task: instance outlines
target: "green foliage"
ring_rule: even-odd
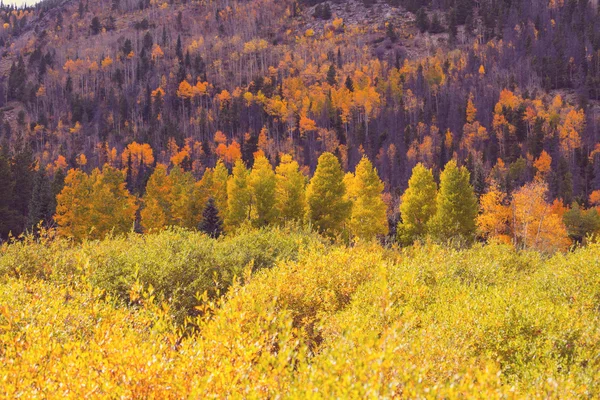
[[[307,220],[312,223],[319,232],[332,236],[341,233],[350,215],[352,205],[350,200],[346,199],[346,188],[343,181],[344,175],[338,160],[333,154],[326,152],[321,155],[319,159],[316,171],[308,186],[306,195],[307,209]]]
[[[254,226],[259,228],[270,224],[274,222],[276,217],[275,198],[276,177],[271,165],[266,157],[262,156],[256,158],[251,172],[249,176],[249,186],[251,193],[253,209],[252,218],[252,222]]]
[[[386,235],[388,232],[388,226],[386,210],[386,206],[382,198],[382,194],[384,186],[379,177],[377,171],[365,156],[356,167],[355,175],[351,178],[349,183],[351,187],[347,188],[353,201],[351,216],[349,226],[352,234],[361,239],[371,240],[379,235]]]
[[[572,208],[564,213],[563,220],[570,238],[580,243],[584,242],[590,235],[598,235],[600,232],[600,215],[597,209],[593,208],[586,210],[582,210],[578,203],[573,203]]]
[[[198,227],[199,230],[209,235],[210,237],[217,238],[223,233],[223,224],[219,216],[219,212],[215,205],[214,198],[210,197],[203,211],[202,215],[202,219]]]
[[[445,167],[440,178],[440,186],[436,201],[436,213],[431,219],[428,224],[429,230],[433,237],[441,241],[447,241],[453,238],[470,242],[473,240],[476,232],[476,219],[478,211],[477,199],[470,183],[470,175],[467,169],[463,166],[459,168],[453,159]]]
[[[317,237],[306,232],[283,229],[257,230],[241,230],[238,235],[216,240],[203,234],[172,227],[157,234],[139,235],[134,234],[97,241],[85,241],[78,246],[66,240],[43,235],[39,240],[27,236],[26,241],[3,245],[0,255],[0,277],[32,277],[51,280],[58,283],[73,276],[86,276],[88,281],[95,287],[105,290],[125,303],[129,303],[130,289],[137,281],[145,287],[153,287],[155,294],[169,303],[173,314],[180,321],[193,311],[198,302],[195,295],[207,292],[212,296],[224,293],[233,282],[235,276],[241,279],[246,268],[256,271],[274,266],[277,260],[297,260],[300,249],[319,242]]]
[[[429,221],[436,213],[436,203],[437,187],[431,170],[426,168],[419,162],[412,171],[412,175],[408,183],[408,187],[401,199],[400,211],[402,220],[398,226],[398,241],[404,245],[409,245],[419,238],[424,237],[427,232],[427,225]]]
[[[280,163],[276,169],[275,204],[277,211],[279,220],[282,224],[288,222],[301,222],[304,217],[306,198],[305,192],[306,182],[306,178],[299,170],[299,164],[288,155],[283,155]]]

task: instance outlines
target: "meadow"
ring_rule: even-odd
[[[0,397],[7,398],[402,398],[592,398],[600,396],[600,244],[592,244],[550,257],[500,244],[480,245],[463,250],[423,242],[403,249],[370,243],[333,244],[304,229],[271,228],[245,231],[215,240],[200,233],[175,228],[149,235],[132,234],[79,243],[56,237],[50,232],[0,246]]]

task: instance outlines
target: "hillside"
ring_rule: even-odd
[[[80,168],[88,172],[107,163],[117,168],[126,168],[121,155],[130,142],[150,144],[156,162],[174,166],[173,156],[184,149],[186,156],[174,159],[198,179],[224,155],[218,144],[239,146],[242,159],[251,167],[254,153],[261,149],[275,166],[281,153],[289,153],[311,173],[322,151],[335,152],[347,170],[353,170],[364,154],[374,162],[386,185],[386,191],[397,197],[405,188],[412,169],[420,161],[438,172],[451,157],[468,166],[480,194],[491,183],[488,177],[499,161],[516,171],[507,179],[507,194],[535,176],[534,162],[544,150],[553,158],[549,194],[569,205],[575,200],[587,207],[591,193],[600,188],[599,134],[600,66],[600,24],[593,2],[577,1],[440,1],[429,4],[407,0],[295,1],[236,1],[226,0],[194,1],[105,0],[93,1],[46,0],[32,9],[1,11],[5,24],[0,33],[2,86],[0,140],[9,155],[27,144],[36,162],[51,174],[57,169]],[[143,194],[143,184],[130,190]]]

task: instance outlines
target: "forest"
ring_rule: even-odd
[[[44,0],[33,6],[0,6],[0,398],[292,398],[600,398],[600,9],[595,0]]]

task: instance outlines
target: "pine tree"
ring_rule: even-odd
[[[91,23],[90,28],[92,35],[97,35],[101,32],[102,28],[102,26],[98,17],[96,16],[92,19]]]
[[[349,226],[353,235],[361,239],[370,240],[374,238],[378,235],[386,235],[388,232],[388,227],[386,210],[386,206],[382,198],[382,194],[384,186],[378,175],[377,171],[367,157],[363,157],[356,168],[355,174],[351,180],[352,189],[350,190],[353,194],[354,200]]]
[[[354,92],[354,84],[352,78],[348,75],[345,81],[345,86],[350,92]]]
[[[331,86],[335,86],[337,83],[337,74],[336,69],[334,64],[331,64],[328,70],[327,75],[327,83]]]
[[[477,200],[473,188],[470,183],[470,174],[464,166],[459,168],[454,160],[452,160],[446,164],[440,178],[440,187],[436,201],[436,213],[429,222],[429,228],[432,235],[439,240],[446,241],[453,238],[457,238],[469,242],[473,240],[476,230],[476,221],[478,210]]]
[[[566,211],[563,217],[563,220],[570,238],[579,243],[584,243],[590,235],[598,235],[600,232],[600,215],[597,209],[593,208],[586,210],[581,208],[578,203],[574,202],[570,210]]]
[[[223,224],[221,219],[219,216],[219,211],[216,207],[216,203],[212,197],[210,197],[207,202],[206,206],[202,214],[202,219],[198,227],[198,229],[213,238],[218,238],[222,234],[223,230]]]
[[[275,197],[276,177],[271,165],[266,157],[261,155],[256,158],[251,172],[249,176],[249,187],[251,192],[253,209],[252,217],[253,225],[257,227],[262,227],[271,224],[276,219]]]
[[[352,204],[346,197],[346,188],[343,181],[344,175],[340,164],[337,158],[331,153],[325,152],[319,158],[317,167],[315,173],[308,186],[306,195],[307,209],[307,220],[313,224],[316,229],[320,232],[330,236],[334,236],[341,233],[350,215]]]
[[[41,167],[35,174],[33,184],[32,196],[29,204],[28,227],[34,227],[41,222],[45,225],[51,220],[54,212],[53,207],[53,199],[52,186],[46,172],[45,168]]]
[[[436,204],[437,186],[434,180],[432,171],[419,163],[413,169],[411,178],[408,183],[408,188],[402,196],[400,208],[401,218],[397,233],[399,242],[404,245],[409,245],[419,238],[424,237],[427,233],[427,225],[430,219],[435,215],[436,209]]]
[[[14,231],[17,216],[15,210],[12,208],[13,200],[14,180],[11,172],[9,156],[4,146],[0,150],[0,233],[0,239],[6,239],[9,233],[10,232]]]
[[[239,227],[245,221],[249,218],[251,199],[251,192],[248,184],[249,174],[242,160],[237,160],[234,166],[232,175],[229,179],[227,186],[227,196],[228,212],[225,220],[225,224],[228,231],[232,231]]]
[[[417,26],[422,33],[423,33],[429,29],[429,25],[430,25],[429,19],[427,15],[425,7],[422,7],[417,11],[416,16],[416,20]]]
[[[15,152],[12,158],[11,173],[14,182],[14,186],[12,200],[12,208],[17,214],[18,222],[13,233],[20,234],[26,226],[29,213],[29,205],[32,195],[35,170],[35,161],[31,150],[28,145],[23,145],[19,137]]]
[[[300,172],[298,163],[292,159],[291,155],[283,155],[276,170],[275,205],[280,223],[290,221],[299,222],[303,220],[305,209],[305,195],[306,179],[304,175]]]

